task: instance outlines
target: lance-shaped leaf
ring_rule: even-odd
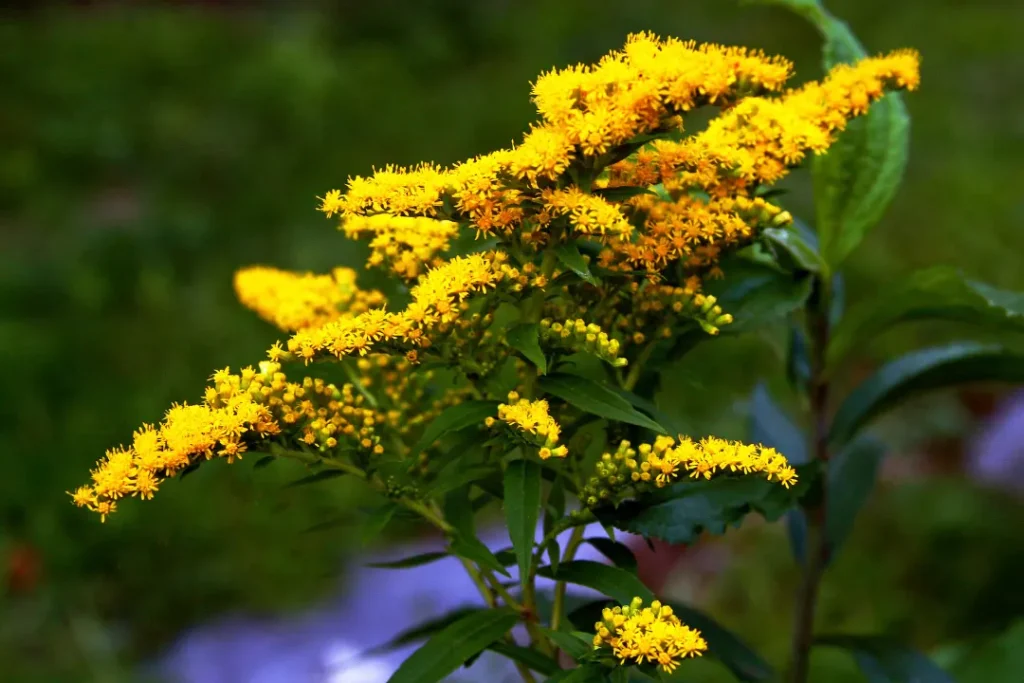
[[[561,563],[556,573],[549,567],[543,567],[537,572],[540,576],[592,588],[620,603],[627,604],[635,597],[640,597],[649,602],[655,598],[652,592],[632,573],[623,569],[588,560],[576,560]]]
[[[858,514],[866,502],[875,484],[880,466],[886,450],[885,443],[867,435],[854,440],[832,457],[828,463],[828,496],[826,500],[826,526],[825,533],[829,562],[833,558],[851,531]]]
[[[534,649],[511,644],[503,641],[496,641],[490,645],[488,649],[505,657],[526,666],[531,669],[547,676],[555,675],[562,670],[558,662]]]
[[[810,459],[805,436],[792,419],[773,398],[766,385],[762,381],[755,388],[751,398],[750,409],[750,437],[752,441],[774,448],[786,457],[793,466],[805,464]]]
[[[468,614],[454,621],[432,637],[406,660],[389,679],[389,683],[437,683],[462,666],[466,660],[481,652],[508,632],[519,620],[518,614],[508,609],[492,609]]]
[[[862,383],[847,397],[838,410],[831,426],[829,438],[833,445],[840,446],[848,441],[872,419],[907,399],[932,390],[978,381],[994,381],[1017,382],[1024,381],[1024,355],[1010,351],[1001,346],[975,343],[957,343],[913,352],[887,363]]]
[[[673,610],[684,623],[699,630],[707,643],[709,654],[718,659],[741,681],[766,681],[774,678],[775,673],[770,665],[736,635],[706,614],[689,606],[672,603]]]
[[[410,450],[410,456],[418,455],[446,433],[457,431],[475,425],[481,425],[487,417],[496,415],[498,402],[492,401],[467,401],[447,408],[428,425],[421,438]]]
[[[555,373],[541,379],[540,384],[542,391],[560,399],[587,413],[611,420],[640,426],[662,434],[667,433],[661,426],[632,407],[629,402],[610,389],[587,378],[563,373]]]
[[[922,653],[882,637],[868,636],[850,636],[838,635],[815,638],[815,644],[819,646],[832,646],[848,650],[854,657],[861,671],[871,683],[954,683],[952,677]]]
[[[828,365],[835,366],[853,350],[883,332],[900,323],[925,320],[937,320],[968,323],[991,328],[1024,331],[1024,293],[1001,290],[980,282],[967,279],[961,271],[947,266],[940,266],[916,272],[903,281],[885,286],[885,296],[870,298],[851,308],[831,334],[828,349]]]
[[[802,223],[784,228],[767,228],[762,231],[760,237],[765,240],[771,248],[784,252],[792,266],[792,270],[802,270],[814,273],[820,272],[825,267],[818,249],[817,236]]]
[[[706,292],[716,297],[722,309],[733,316],[733,323],[720,327],[723,334],[747,332],[777,323],[802,307],[810,295],[812,282],[810,277],[796,277],[765,265],[734,258],[722,263],[722,267],[727,276],[723,279],[710,281],[706,285]]]
[[[711,480],[683,481],[647,495],[639,500],[629,501],[616,508],[608,508],[595,511],[600,521],[626,531],[676,544],[691,544],[705,531],[716,535],[724,533],[729,526],[737,526],[749,512],[757,511],[770,521],[774,521],[791,508],[809,483],[815,468],[810,465],[798,469],[800,482],[790,489],[755,475],[736,477],[723,476]]]
[[[520,572],[520,580],[525,588],[529,581],[535,533],[541,505],[542,476],[540,464],[529,460],[521,459],[509,463],[504,475],[504,501],[507,525]]]
[[[581,279],[593,285],[599,284],[597,278],[590,272],[588,264],[581,254],[577,245],[573,242],[566,242],[556,247],[556,254],[560,262],[567,267]]]
[[[538,368],[541,374],[547,373],[547,364],[545,356],[539,342],[539,326],[534,323],[522,323],[511,328],[506,334],[506,340],[509,346],[518,351],[528,360]]]

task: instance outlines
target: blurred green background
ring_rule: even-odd
[[[157,421],[171,401],[197,398],[212,369],[259,359],[276,334],[233,301],[233,269],[252,263],[316,270],[360,262],[360,254],[315,210],[315,196],[383,163],[450,162],[506,144],[524,132],[533,116],[528,84],[543,69],[597,58],[636,30],[759,47],[794,58],[800,80],[819,76],[818,37],[808,25],[782,10],[718,0],[470,0],[337,2],[312,3],[26,3],[0,11],[0,378],[0,679],[7,681],[112,681],[189,626],[232,609],[271,611],[309,605],[332,586],[354,539],[351,527],[313,535],[299,531],[361,504],[357,493],[335,485],[286,490],[280,485],[298,474],[285,465],[202,467],[183,484],[169,483],[152,503],[127,505],[105,525],[70,506],[64,492],[84,481],[92,462],[144,421]],[[850,261],[850,300],[884,296],[887,281],[918,267],[948,263],[999,286],[1024,290],[1020,256],[1024,251],[1024,53],[1018,45],[1024,5],[995,0],[831,0],[872,52],[913,45],[923,54],[923,88],[906,99],[914,122],[907,182],[882,224]],[[1021,590],[1021,502],[950,478],[883,490],[827,586],[825,623],[896,633],[927,647],[1000,632],[1021,615],[1021,600],[1000,599],[1002,591]],[[702,432],[742,429],[737,403],[757,381],[747,360],[772,376],[780,370],[770,346],[723,339],[684,364],[665,403]],[[732,569],[713,590],[724,621],[780,657],[778,630],[787,625],[792,574],[777,530],[755,530],[756,569]],[[926,340],[934,331],[912,328],[881,340],[868,354],[876,359]],[[806,175],[793,181],[789,207],[810,219]],[[945,571],[930,589],[915,577]],[[910,518],[893,529],[889,513]]]

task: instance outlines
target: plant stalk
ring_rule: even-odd
[[[820,583],[828,560],[828,548],[826,534],[826,515],[828,495],[827,464],[830,456],[828,442],[830,382],[826,374],[826,352],[829,339],[829,320],[830,292],[826,282],[820,280],[817,300],[809,311],[808,328],[812,357],[809,385],[810,408],[813,420],[811,449],[813,458],[821,465],[820,494],[813,504],[805,507],[808,527],[807,555],[804,559],[804,569],[797,600],[792,646],[791,683],[808,683],[810,657],[814,636],[814,623]]]

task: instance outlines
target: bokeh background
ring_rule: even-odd
[[[231,274],[252,262],[315,271],[360,262],[363,254],[315,210],[315,196],[384,163],[453,162],[517,139],[533,118],[528,83],[544,69],[599,57],[636,30],[758,47],[794,58],[800,80],[819,76],[819,39],[808,24],[780,9],[718,0],[511,0],[204,2],[58,2],[23,0],[0,9],[0,587],[0,680],[19,681],[143,681],[142,669],[189,629],[231,613],[280,615],[311,607],[345,586],[345,566],[362,550],[358,529],[360,493],[336,482],[292,490],[282,486],[299,474],[285,463],[255,471],[250,464],[204,467],[148,503],[127,505],[105,525],[69,505],[65,492],[84,480],[93,461],[144,421],[157,421],[171,401],[198,397],[212,369],[256,360],[277,335],[233,301]],[[984,483],[967,475],[972,446],[1009,390],[996,386],[934,396],[910,406],[881,427],[898,446],[856,532],[825,583],[821,623],[836,630],[890,633],[935,653],[964,683],[1017,680],[1004,672],[1024,671],[1022,482]],[[906,99],[913,118],[911,157],[904,187],[883,222],[849,262],[849,300],[884,296],[888,282],[921,266],[947,263],[998,286],[1024,291],[1024,54],[1019,41],[1024,5],[1000,0],[831,0],[830,9],[847,20],[871,52],[912,45],[923,53],[923,88]],[[784,659],[795,576],[782,528],[754,523],[728,536],[669,584],[707,608],[776,661]],[[712,343],[676,365],[661,404],[699,432],[743,436],[745,399],[761,377],[776,384],[782,370],[779,344],[743,338]],[[847,382],[901,349],[977,331],[915,325],[878,338]],[[815,661],[825,680],[858,680],[846,662],[824,655]],[[789,209],[810,219],[806,174],[790,182]],[[694,667],[690,680],[727,680],[708,662]],[[313,532],[308,528],[336,517],[353,521]]]

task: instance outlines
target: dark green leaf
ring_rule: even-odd
[[[481,541],[474,537],[458,535],[452,541],[450,545],[451,553],[476,563],[485,569],[489,569],[505,576],[510,576],[503,564]]]
[[[273,455],[265,455],[257,460],[254,465],[254,469],[261,469],[267,466],[273,462],[277,457]]]
[[[682,422],[677,418],[659,409],[653,402],[643,398],[634,393],[618,388],[615,391],[637,409],[642,411],[652,417],[655,421],[669,429],[672,433],[681,434],[687,431]],[[700,331],[699,337],[706,337],[707,335]]]
[[[802,465],[810,460],[806,438],[794,422],[773,399],[764,382],[756,386],[752,395],[750,407],[750,437],[753,442],[774,448],[786,457],[793,466]]]
[[[806,563],[807,553],[807,544],[808,522],[806,513],[801,507],[795,507],[785,514],[785,522],[790,545],[794,558],[798,564],[803,565]]]
[[[656,194],[647,187],[629,186],[619,186],[621,187],[598,188],[592,191],[596,195],[613,202],[622,202],[632,197],[647,194]]]
[[[556,573],[549,567],[543,567],[537,572],[541,576],[588,587],[598,591],[626,605],[635,597],[640,597],[647,601],[654,600],[654,595],[632,572],[597,562],[584,560],[575,560],[570,562],[563,562]]]
[[[672,603],[673,609],[681,621],[694,628],[698,629],[708,644],[709,653],[720,661],[741,681],[765,681],[773,679],[775,674],[771,666],[734,634],[706,614],[689,606]]]
[[[486,648],[499,639],[518,622],[518,614],[505,608],[475,612],[455,621],[436,634],[408,658],[389,679],[389,683],[437,683],[459,668],[468,659]]]
[[[410,452],[410,456],[417,455],[427,448],[443,435],[447,433],[475,425],[481,425],[487,417],[496,415],[498,402],[492,401],[467,401],[447,408],[429,424],[421,438],[413,447]]]
[[[834,557],[852,529],[857,516],[873,489],[881,462],[885,454],[885,444],[871,437],[865,436],[854,440],[830,459],[828,465],[828,496],[826,500],[826,541],[830,560]]]
[[[945,346],[929,348],[904,355],[883,366],[855,389],[842,404],[835,415],[829,436],[830,442],[838,446],[848,441],[873,418],[885,412],[907,398],[933,390],[971,382],[986,381],[1024,382],[1024,355],[1014,353],[1000,346],[972,343],[957,343]]]
[[[637,425],[662,434],[667,433],[660,425],[636,410],[623,398],[608,388],[591,380],[574,375],[557,373],[541,378],[540,386],[543,392],[557,397],[585,412],[611,420]]]
[[[439,474],[438,478],[426,488],[432,496],[440,496],[471,483],[481,482],[490,475],[495,474],[496,466],[478,466],[464,467],[454,462],[450,468]]]
[[[539,325],[532,323],[523,323],[513,327],[506,333],[506,340],[509,346],[518,351],[538,368],[543,375],[547,370],[546,359],[539,343]]]
[[[399,506],[391,501],[374,510],[369,514],[362,527],[361,539],[364,544],[377,539],[382,533],[397,511]]]
[[[490,645],[489,649],[501,655],[526,666],[531,669],[547,676],[551,676],[562,670],[559,664],[553,659],[533,649],[507,643],[503,641],[496,641]]]
[[[810,383],[812,372],[810,355],[806,337],[802,327],[794,322],[790,322],[790,327],[786,363],[786,370],[787,378],[791,386],[798,389],[805,389]]]
[[[556,249],[556,254],[560,262],[568,268],[583,280],[593,285],[599,284],[599,282],[591,273],[588,265],[579,251],[577,245],[573,242],[566,242],[559,245]]]
[[[345,476],[349,473],[340,470],[332,469],[326,469],[301,478],[285,485],[285,488],[294,488]]]
[[[363,653],[367,657],[388,652],[414,642],[420,641],[441,630],[468,615],[486,611],[478,607],[465,606],[458,608],[439,617],[433,618],[404,630],[387,642],[377,646]]]
[[[723,334],[745,332],[776,323],[802,307],[810,295],[812,281],[810,277],[797,278],[766,266],[735,259],[731,259],[721,265],[727,276],[720,280],[712,280],[706,283],[707,293],[716,296],[722,309],[733,316],[734,322],[721,328]]]
[[[591,545],[615,565],[615,566],[635,573],[637,569],[637,561],[633,552],[625,545],[621,543],[605,537],[594,537],[585,539],[585,542]]]
[[[431,563],[450,556],[447,552],[429,552],[415,555],[397,560],[387,562],[369,563],[365,566],[376,568],[393,569],[415,567]]]
[[[517,557],[520,574],[520,580],[525,586],[529,579],[534,542],[541,503],[541,486],[542,482],[540,465],[530,460],[520,459],[509,463],[504,476],[504,499],[506,519],[512,544]]]
[[[798,269],[814,273],[820,272],[823,268],[822,258],[818,251],[816,240],[813,234],[805,234],[796,227],[786,228],[766,228],[761,233],[762,238],[767,240],[769,244],[786,252]]]
[[[705,531],[716,535],[724,533],[728,527],[738,525],[749,512],[756,511],[772,522],[790,509],[809,484],[811,468],[807,466],[800,470],[800,480],[797,485],[789,489],[759,476],[721,477],[706,481],[682,481],[648,495],[641,501],[629,501],[614,509],[597,510],[598,519],[623,530],[675,544],[691,544]]]
[[[592,635],[587,633],[579,632],[557,631],[545,628],[541,628],[541,630],[547,638],[559,648],[575,660],[579,660],[590,655],[593,651]]]
[[[547,679],[547,683],[593,683],[606,680],[606,670],[600,664],[589,662],[573,669],[565,670]]]
[[[848,650],[854,657],[862,671],[871,683],[953,683],[952,677],[923,654],[882,637],[868,636],[823,636],[815,639],[815,645],[839,647]]]
[[[896,325],[905,322],[925,320],[937,320],[961,322],[1000,329],[1024,330],[1024,293],[1000,290],[985,284],[967,279],[961,271],[947,266],[939,266],[916,272],[901,282],[886,285],[884,296],[870,298],[853,307],[831,334],[828,349],[828,364],[833,366],[841,361],[854,349]]]

